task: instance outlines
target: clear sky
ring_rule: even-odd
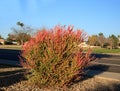
[[[108,36],[112,34],[119,35],[120,35],[120,0],[0,0],[0,35],[1,35],[5,38],[7,37],[8,33],[10,33],[12,32],[11,28],[14,27],[16,27],[16,22],[20,21],[29,26],[36,28],[46,27],[51,28],[54,26],[59,24],[64,25],[74,25],[76,29],[77,28],[84,29],[89,35],[96,34],[100,33],[100,32],[104,33],[105,36]]]

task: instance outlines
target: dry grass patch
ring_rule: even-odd
[[[21,50],[21,45],[0,45],[0,49],[12,49]]]

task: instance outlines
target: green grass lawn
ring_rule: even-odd
[[[93,53],[115,53],[120,54],[120,49],[113,49],[101,48],[92,48]]]

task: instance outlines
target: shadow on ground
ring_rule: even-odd
[[[73,90],[75,91],[77,90],[78,91],[120,91],[120,81],[114,81],[113,79],[113,82],[106,79],[108,82],[107,81],[104,85],[105,79],[97,79],[97,77],[95,81],[94,78],[95,80],[94,76],[98,75],[108,70],[109,66],[101,65],[92,65],[88,66],[85,70],[87,72],[81,75],[77,75],[79,76],[75,78],[77,79],[74,79],[72,84],[69,86],[73,85],[74,86],[76,84],[80,85],[78,86],[78,89]],[[79,88],[83,88],[84,86],[84,90],[78,90]],[[91,72],[91,70],[96,70],[95,72]],[[85,83],[86,81],[87,79],[88,81],[89,82]],[[93,79],[92,83],[91,81],[90,78],[91,79]],[[81,85],[82,82],[86,84],[83,84]],[[73,87],[76,88],[77,88],[77,87]],[[96,69],[97,67],[97,70]],[[98,80],[100,81],[97,81]]]
[[[25,76],[23,75],[27,72],[26,71],[25,69],[19,69],[21,70],[10,71],[4,72],[0,72],[0,87],[6,87],[12,85],[21,81],[26,80]],[[85,80],[92,78],[97,75],[102,73],[108,70],[109,68],[109,66],[105,65],[95,64],[91,64],[93,65],[90,65],[84,69],[86,72],[87,73],[80,75],[82,74],[77,75],[76,79],[73,79],[73,80],[72,84],[76,84]],[[115,83],[111,83],[111,86],[103,85],[99,85],[93,90],[91,91],[119,91],[120,89],[120,84]],[[112,56],[110,55],[103,54],[101,55],[95,55],[96,58],[109,58]],[[13,66],[0,66],[0,68],[10,68]],[[92,71],[90,70],[96,70],[96,72],[94,73],[90,73],[93,75],[86,75],[88,74]],[[91,90],[87,90],[85,91],[89,91]]]
[[[81,75],[81,74],[77,76],[79,77],[75,77],[77,78],[73,80],[73,84],[71,85],[76,84],[77,84],[86,80],[93,78],[93,77],[102,73],[109,70],[110,66],[108,65],[96,64],[92,64],[92,63],[89,65],[84,69],[85,73]],[[100,83],[97,83],[100,85],[98,85],[93,89],[89,89],[89,88],[84,91],[120,91],[120,81],[117,83],[110,83],[109,85],[105,85]],[[116,55],[101,54],[93,54],[91,55],[96,57],[96,59],[106,58],[110,58],[115,57],[120,58],[120,56]],[[102,80],[101,81],[102,83]]]
[[[15,67],[18,68],[22,66],[15,66],[11,65],[3,64],[0,63],[0,68],[11,68]]]
[[[106,54],[92,54],[92,56],[95,56],[97,58],[108,58],[112,57],[112,55]]]
[[[7,71],[3,72],[5,71],[1,72],[0,73],[0,87],[6,87],[12,85],[21,81],[26,80],[25,75],[27,71],[26,69],[18,69],[16,70],[11,71]],[[4,67],[2,67],[2,68],[6,68]],[[15,68],[13,67],[12,67],[13,69]],[[8,69],[8,66],[6,66],[7,67]],[[9,68],[10,68],[11,67],[9,67]],[[1,67],[0,67],[0,68],[1,68]]]
[[[102,73],[108,70],[109,68],[109,66],[96,64],[90,64],[92,65],[88,65],[84,70],[84,73],[80,74],[79,74],[73,78],[71,82],[73,83],[71,84],[75,84],[88,79],[93,78],[93,77]],[[94,73],[93,71],[94,69]],[[81,73],[81,72],[80,71],[80,73]]]
[[[93,89],[95,90],[92,91],[120,91],[120,83],[111,83],[108,85],[103,85],[105,84],[101,85],[100,85]]]
[[[116,55],[108,54],[97,54],[93,53],[92,56],[95,56],[97,58],[111,58],[115,57],[116,58],[120,58],[120,55]]]

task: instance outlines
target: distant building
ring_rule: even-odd
[[[0,39],[0,44],[4,45],[5,44],[5,40],[4,39]]]
[[[87,47],[87,48],[91,46],[89,45],[85,42],[82,43],[77,46],[83,47]]]
[[[16,41],[12,41],[12,44],[14,45],[18,45],[20,44]]]

